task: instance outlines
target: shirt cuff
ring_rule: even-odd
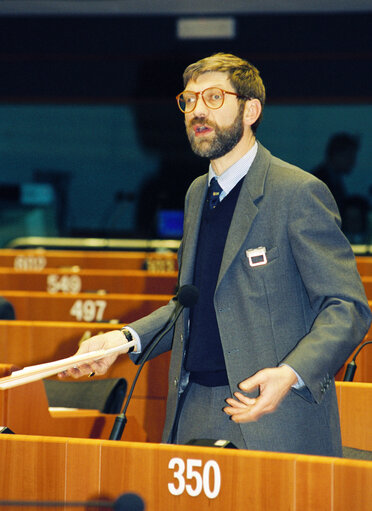
[[[304,382],[300,376],[292,367],[287,364],[280,364],[280,366],[284,366],[288,367],[294,372],[297,377],[297,382],[291,386],[293,387],[291,388],[298,389],[302,388],[306,386]]]
[[[131,334],[133,338],[136,342],[137,343],[136,350],[135,354],[140,354],[142,350],[141,349],[141,343],[140,338],[137,332],[130,327],[129,326],[125,326],[125,327]]]

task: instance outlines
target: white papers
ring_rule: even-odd
[[[48,363],[25,367],[25,368],[14,372],[9,376],[0,378],[0,389],[6,389],[22,385],[42,379],[51,376],[75,366],[77,366],[95,361],[113,354],[119,353],[137,344],[135,340],[119,346],[104,350],[98,350],[83,354],[73,356],[63,359]]]

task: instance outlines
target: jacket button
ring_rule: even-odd
[[[183,342],[183,338],[184,340],[183,335],[184,334],[181,334],[180,337],[180,341]]]
[[[177,387],[178,383],[178,378],[175,378],[173,384],[174,382],[174,386]]]

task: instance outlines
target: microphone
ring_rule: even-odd
[[[355,372],[357,368],[357,366],[355,362],[355,360],[357,356],[363,347],[369,344],[372,344],[372,341],[368,341],[364,343],[357,349],[357,350],[352,360],[347,366],[344,377],[343,381],[348,382],[352,382],[354,377]]]
[[[117,416],[109,438],[111,440],[120,440],[122,436],[127,420],[126,416],[126,412],[133,393],[134,388],[140,373],[145,363],[148,359],[150,355],[158,344],[174,325],[184,308],[191,308],[196,304],[199,296],[199,292],[197,287],[193,285],[183,285],[179,290],[176,297],[177,303],[176,307],[165,326],[150,343],[145,351],[139,356],[141,361],[127,398],[122,412]]]
[[[113,509],[115,511],[144,511],[144,502],[142,498],[138,495],[134,493],[127,493],[122,495],[114,502]]]

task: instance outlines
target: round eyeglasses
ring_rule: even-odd
[[[202,97],[204,103],[208,108],[213,109],[217,109],[221,108],[224,103],[226,94],[233,95],[240,99],[250,99],[249,97],[243,96],[238,94],[234,92],[227,91],[216,87],[211,87],[199,92],[194,92],[185,90],[176,96],[178,106],[183,113],[189,113],[193,112],[196,107],[199,95]]]

